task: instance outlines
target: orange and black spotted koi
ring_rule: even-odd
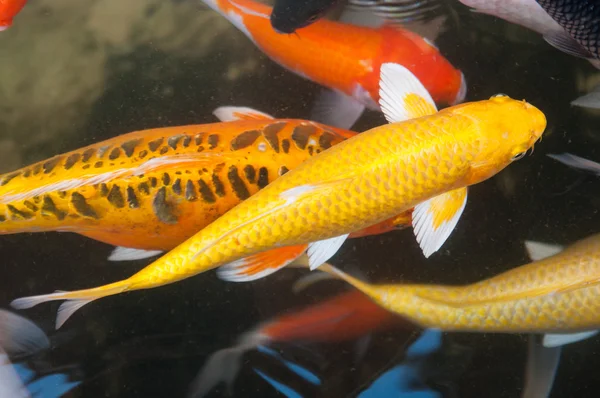
[[[214,113],[229,121],[211,124],[160,128],[130,133],[43,161],[10,173],[0,176],[0,234],[47,231],[65,231],[74,232],[113,245],[145,250],[170,250],[235,206],[310,157],[356,134],[305,120],[279,119],[245,108],[224,107]],[[373,227],[365,233],[385,232],[379,228]],[[386,224],[383,228],[387,231],[396,226]]]

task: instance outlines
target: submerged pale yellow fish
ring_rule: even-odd
[[[413,321],[422,327],[443,329],[449,331],[525,333],[575,333],[600,329],[600,233],[578,242],[554,255],[511,270],[477,283],[461,286],[397,284],[374,285],[363,282],[328,265],[323,265],[320,269],[338,276],[354,286],[385,308]]]
[[[381,74],[381,106],[390,124],[378,127],[351,138],[313,157],[240,204],[173,250],[130,278],[98,288],[17,299],[12,304],[18,308],[27,308],[49,300],[75,300],[62,305],[57,320],[59,326],[77,309],[95,299],[128,291],[151,288],[169,284],[226,264],[233,274],[249,265],[261,267],[251,256],[260,254],[263,263],[268,263],[268,256],[261,252],[282,247],[310,243],[308,253],[311,269],[319,266],[335,253],[349,234],[380,222],[414,207],[413,225],[417,238],[426,256],[432,254],[442,245],[456,224],[466,202],[466,187],[489,178],[523,155],[540,137],[546,126],[545,115],[532,105],[500,95],[484,101],[468,103],[444,109],[437,113],[430,96],[415,76],[405,68],[394,64],[383,64]]]

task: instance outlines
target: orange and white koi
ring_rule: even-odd
[[[309,121],[290,119],[275,119],[268,115],[248,108],[234,107],[220,107],[214,114],[225,122],[219,123],[150,129],[127,134],[51,158],[0,176],[0,234],[47,231],[65,231],[74,232],[118,247],[108,259],[113,260],[129,260],[150,257],[174,248],[239,203],[312,156],[356,134]],[[410,212],[371,227],[358,235],[382,233],[410,223]]]
[[[6,30],[12,25],[13,19],[21,10],[26,4],[27,0],[0,0],[0,31]]]
[[[129,278],[97,288],[17,299],[11,304],[17,308],[26,308],[51,300],[70,300],[60,306],[57,322],[59,326],[78,308],[95,299],[124,292],[166,285],[227,264],[224,269],[235,276],[241,275],[247,266],[261,267],[252,256],[270,257],[264,252],[272,249],[275,256],[287,246],[307,245],[311,269],[316,268],[336,253],[350,233],[381,222],[414,207],[412,222],[417,239],[426,257],[438,250],[454,228],[465,206],[468,186],[488,179],[525,154],[541,136],[546,126],[546,119],[541,111],[524,101],[513,100],[504,95],[495,96],[488,100],[459,105],[437,112],[433,101],[424,87],[408,69],[396,64],[383,64],[381,74],[381,106],[390,124],[374,128],[340,143],[311,158],[241,203],[164,256]]]
[[[217,351],[209,357],[193,384],[193,396],[198,397],[203,396],[222,381],[231,386],[239,370],[241,357],[244,353],[261,345],[267,345],[273,342],[336,342],[357,340],[373,332],[384,330],[403,323],[402,319],[375,304],[370,298],[355,290],[350,292],[344,293],[304,309],[273,319],[242,335],[235,346]]]
[[[251,40],[262,51],[273,60],[290,71],[332,90],[323,92],[314,107],[311,120],[349,129],[360,116],[365,108],[378,110],[380,71],[382,63],[398,63],[409,69],[423,84],[436,102],[451,104],[462,102],[466,94],[466,85],[463,74],[451,65],[430,42],[416,34],[395,26],[385,26],[378,28],[363,27],[326,20],[320,20],[289,35],[277,33],[270,24],[271,8],[252,0],[202,0],[210,7],[225,17]]]

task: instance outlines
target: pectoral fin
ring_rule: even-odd
[[[379,93],[380,97],[380,106],[388,122],[395,123],[433,114],[438,111],[432,98],[427,90],[415,75],[406,68],[398,64],[390,63],[386,63],[381,66],[381,76]]]
[[[546,41],[551,45],[557,49],[569,55],[582,58],[593,58],[592,54],[578,42],[566,33],[567,32],[562,33],[553,33],[547,34],[543,36]]]
[[[531,335],[529,339],[528,360],[527,358],[525,384],[521,398],[547,398],[551,392],[555,376],[560,361],[561,347],[548,348],[538,342],[535,335]]]
[[[543,339],[543,347],[557,347],[569,344],[587,339],[598,334],[599,330],[592,330],[578,333],[562,334],[546,334]]]
[[[447,239],[455,227],[465,207],[467,199],[467,188],[460,188],[437,196],[416,206],[413,215],[413,228],[418,242],[423,251],[425,257],[428,257],[439,249]]]
[[[108,258],[108,261],[118,262],[123,261],[132,261],[137,260],[144,259],[156,256],[163,252],[160,250],[145,250],[123,247],[116,247],[112,252]]]
[[[525,247],[529,257],[533,261],[538,261],[555,255],[559,253],[564,250],[564,246],[560,245],[534,241],[525,241]]]
[[[345,129],[350,129],[363,113],[365,106],[354,98],[342,93],[335,91],[323,89],[318,96],[313,106],[311,113],[310,119],[322,123],[332,126]]]
[[[331,258],[339,249],[347,238],[349,234],[345,234],[343,235],[315,242],[309,244],[307,252],[309,264],[309,269],[314,270]]]
[[[571,102],[571,105],[588,108],[596,109],[600,109],[600,85],[598,85],[589,93],[585,95],[578,98]]]
[[[299,245],[295,246],[288,246],[270,250],[247,257],[222,266],[216,271],[219,278],[227,281],[236,282],[245,282],[259,279],[267,276],[279,270],[294,261],[306,251],[308,245]]]
[[[223,122],[237,121],[242,120],[267,120],[276,119],[270,115],[248,107],[223,106],[217,108],[213,111],[213,115]]]

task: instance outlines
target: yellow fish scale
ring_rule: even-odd
[[[129,279],[133,290],[139,280],[145,286],[175,281],[270,248],[316,241],[365,228],[406,210],[429,198],[463,185],[474,154],[478,149],[466,135],[479,131],[475,121],[471,118],[442,111],[435,115],[375,128],[330,148],[324,156],[313,157],[290,172],[285,179],[276,180],[257,195],[251,197],[157,261]],[[303,187],[313,190],[310,194],[303,195]],[[294,206],[285,206],[289,201],[295,201]],[[252,220],[244,223],[239,220]]]
[[[525,265],[480,282],[465,286],[409,285],[369,285],[358,282],[358,287],[386,308],[409,318],[422,326],[461,331],[514,332],[549,332],[586,330],[600,327],[600,268],[600,235],[594,235],[571,246],[555,256]]]

